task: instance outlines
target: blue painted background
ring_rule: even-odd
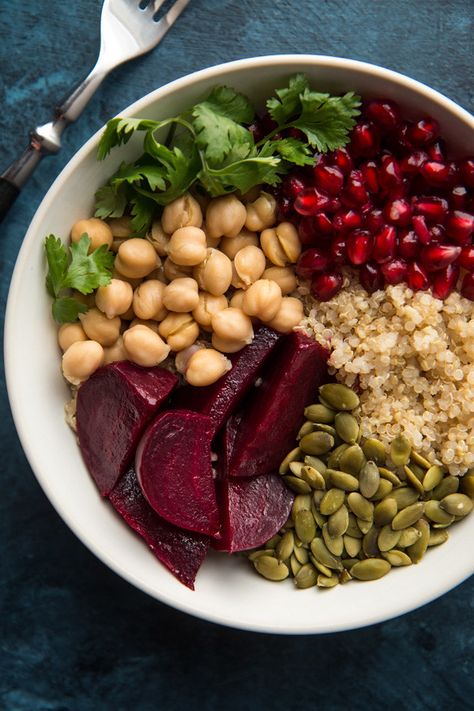
[[[21,450],[12,423],[2,379],[1,387],[0,447],[2,463],[0,486],[0,711],[171,711],[185,709],[238,711],[321,709],[363,711],[370,709],[425,711],[473,709],[474,692],[473,579],[432,604],[405,617],[367,629],[333,636],[284,638],[233,631],[199,621],[159,604],[128,585],[96,560],[65,527],[39,488]],[[379,63],[432,85],[473,112],[474,104],[472,73],[474,8],[472,0],[201,0],[195,0],[157,51],[117,70],[96,96],[79,123],[68,130],[61,154],[44,161],[1,227],[0,282],[2,315],[17,250],[30,220],[51,182],[80,145],[112,115],[153,88],[198,68],[239,57],[296,51],[338,55]],[[99,1],[15,0],[0,3],[0,170],[23,148],[29,127],[49,120],[50,110],[94,62],[98,39]]]

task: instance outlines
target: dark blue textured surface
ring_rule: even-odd
[[[473,579],[432,604],[403,618],[360,631],[321,637],[283,638],[232,631],[193,619],[161,605],[128,585],[95,559],[64,526],[37,485],[19,445],[2,384],[1,397],[0,443],[2,462],[0,506],[1,573],[0,588],[0,711],[139,711],[187,709],[241,711],[264,709],[375,709],[425,711],[472,709],[474,640]],[[77,149],[112,114],[154,88],[189,71],[239,57],[297,51],[345,56],[379,63],[430,84],[472,111],[474,107],[472,74],[473,38],[473,3],[465,0],[297,0],[195,0],[156,52],[116,71],[96,96],[79,123],[68,130],[61,155],[44,161],[0,229],[2,238],[0,256],[2,312],[18,246],[32,216],[52,180]],[[49,119],[50,109],[95,61],[100,4],[94,0],[1,2],[0,41],[0,163],[6,165],[24,145],[29,127]]]

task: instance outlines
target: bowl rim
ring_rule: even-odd
[[[15,393],[14,370],[15,355],[10,335],[13,331],[14,305],[27,265],[28,252],[37,230],[52,202],[58,186],[74,172],[82,159],[98,141],[103,130],[102,126],[81,147],[71,158],[56,178],[42,200],[28,228],[17,257],[9,289],[5,316],[4,347],[5,376],[7,391],[14,422],[21,444],[31,468],[42,489],[61,518],[79,539],[95,556],[129,583],[163,603],[201,619],[239,629],[264,633],[285,634],[321,634],[361,628],[391,619],[414,610],[434,600],[466,580],[474,571],[472,563],[466,558],[464,565],[458,565],[455,576],[447,574],[434,582],[428,593],[414,590],[408,602],[398,600],[380,608],[373,609],[361,619],[354,620],[353,625],[338,624],[337,620],[303,630],[293,628],[288,624],[275,627],[265,623],[259,624],[229,618],[223,611],[203,609],[193,604],[174,600],[172,596],[161,593],[139,577],[123,567],[120,562],[101,549],[100,543],[63,510],[60,499],[49,482],[47,473],[37,466],[35,452],[29,443],[28,435],[22,421],[20,402]],[[128,106],[116,115],[129,116],[137,114],[161,98],[173,92],[182,90],[202,79],[217,79],[224,72],[231,73],[246,69],[254,70],[267,66],[280,66],[291,72],[294,66],[302,64],[359,71],[369,73],[422,95],[453,113],[474,131],[474,116],[451,99],[425,84],[398,72],[367,62],[347,58],[308,54],[277,54],[245,58],[210,66],[188,74],[165,84],[142,97]]]

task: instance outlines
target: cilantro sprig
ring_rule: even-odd
[[[184,193],[193,185],[201,186],[212,198],[237,190],[244,192],[259,184],[277,185],[291,166],[314,165],[314,153],[334,150],[346,144],[359,111],[360,98],[351,92],[339,97],[313,91],[304,75],[298,74],[290,78],[288,86],[278,90],[266,103],[266,108],[276,126],[257,143],[250,128],[256,117],[255,110],[247,97],[227,86],[215,86],[206,98],[178,116],[160,121],[116,118],[109,121],[99,144],[98,157],[101,161],[116,147],[127,143],[136,132],[144,132],[143,154],[131,164],[122,164],[108,182],[96,192],[96,216],[101,218],[118,217],[130,211],[133,231],[138,235],[144,235],[149,228],[156,211]],[[167,128],[172,130],[173,138],[169,145],[159,141],[157,136]],[[298,137],[288,135],[288,129],[299,129]]]
[[[45,238],[45,249],[48,266],[48,270],[46,278],[46,287],[49,294],[53,297],[52,314],[56,321],[60,323],[72,322],[76,320],[79,314],[87,311],[87,307],[69,294],[68,290],[73,289],[87,296],[100,286],[105,286],[110,283],[114,258],[113,253],[108,250],[106,245],[102,245],[89,253],[91,241],[87,234],[83,234],[78,242],[72,243],[69,248],[69,254],[60,239],[51,234]]]

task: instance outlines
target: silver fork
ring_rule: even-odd
[[[144,0],[104,0],[101,16],[101,35],[99,56],[95,65],[87,76],[61,105],[55,109],[55,119],[34,129],[30,134],[30,144],[19,158],[12,163],[0,176],[0,221],[6,215],[26,181],[32,173],[43,156],[57,153],[61,147],[61,136],[66,127],[78,118],[102,82],[111,70],[123,63],[150,51],[159,43],[191,0],[176,0],[166,14],[156,22],[157,14],[165,0],[152,0],[144,7]]]

